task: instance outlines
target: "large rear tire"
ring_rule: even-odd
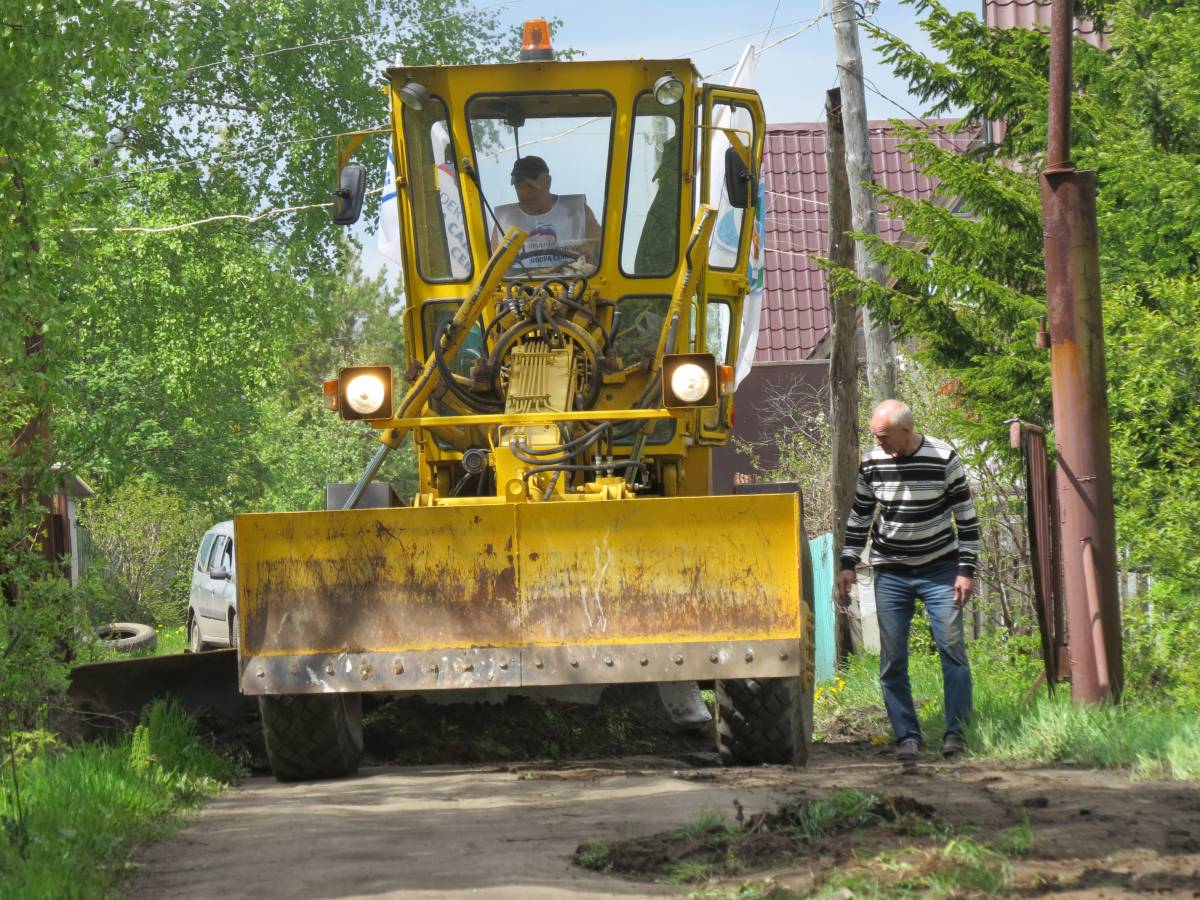
[[[363,747],[361,694],[338,694],[260,696],[259,704],[268,759],[275,777],[281,781],[301,781],[352,776],[357,770]]]

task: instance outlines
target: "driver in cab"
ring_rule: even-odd
[[[517,159],[511,170],[511,181],[517,196],[517,202],[498,206],[495,212],[501,231],[516,226],[529,234],[517,263],[532,268],[563,268],[581,257],[594,267],[601,236],[601,227],[582,194],[560,195],[551,192],[551,176],[545,160],[538,156],[529,155]],[[493,245],[498,241],[499,233],[493,233]]]

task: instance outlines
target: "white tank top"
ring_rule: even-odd
[[[586,237],[585,194],[558,195],[555,204],[545,213],[531,215],[524,212],[517,203],[505,204],[497,207],[495,212],[502,231],[515,226],[528,233],[528,237],[522,249],[522,254],[562,246],[569,248],[571,244],[583,241]],[[523,260],[524,265],[531,267],[556,266],[566,261],[564,257],[551,254],[539,256],[534,253]]]

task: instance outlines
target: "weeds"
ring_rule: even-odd
[[[805,837],[811,839],[858,827],[878,818],[875,808],[878,801],[876,797],[856,790],[840,790],[834,792],[828,799],[812,801],[798,806],[794,827]]]
[[[162,836],[174,828],[171,814],[213,794],[234,778],[232,763],[203,749],[196,739],[193,722],[173,703],[159,702],[147,710],[134,733],[112,746],[87,745],[63,749],[44,744],[18,760],[22,809],[18,813],[10,779],[0,803],[0,814],[6,826],[0,845],[0,896],[41,897],[100,896],[113,889],[126,870],[128,851],[134,843]]]
[[[699,814],[694,822],[682,829],[679,834],[686,837],[694,838],[711,834],[731,834],[736,832],[736,827],[723,814],[712,811],[704,811]]]
[[[605,872],[611,869],[610,853],[608,845],[602,841],[593,839],[588,841],[577,849],[574,860],[578,865],[586,869]]]
[[[975,687],[975,713],[966,738],[972,752],[992,757],[1104,767],[1124,767],[1138,777],[1188,779],[1200,778],[1200,724],[1191,710],[1147,704],[1131,699],[1121,706],[1086,706],[1073,704],[1065,687],[1050,696],[1043,692],[1029,702],[1023,699],[1038,670],[1037,650],[1024,639],[995,640],[988,638],[969,644]],[[816,701],[817,731],[822,737],[847,736],[882,743],[890,741],[878,683],[878,658],[866,654],[852,657],[842,673],[844,685],[827,686]],[[936,652],[912,652],[909,666],[914,698],[926,735],[940,735],[944,723],[940,666]]]
[[[984,895],[993,896],[1009,890],[1014,882],[1011,861],[1002,849],[967,838],[952,836],[929,848],[910,847],[877,855],[850,872],[837,872],[826,878],[812,895],[819,898],[839,898],[850,896],[857,898],[931,898]]]

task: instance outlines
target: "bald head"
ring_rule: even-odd
[[[910,408],[902,402],[894,399],[882,401],[874,410],[870,424],[870,429],[875,440],[883,451],[894,457],[907,456],[919,447],[922,438],[915,432],[914,420]]]

